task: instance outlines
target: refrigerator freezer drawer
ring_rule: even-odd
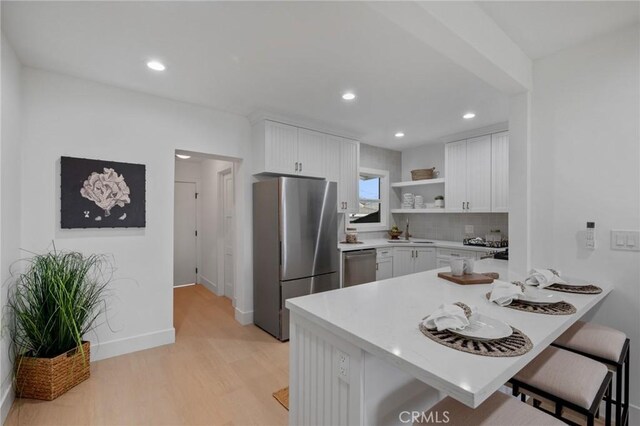
[[[287,299],[332,290],[339,288],[339,277],[336,272],[297,280],[281,282],[281,307],[280,336],[277,337],[283,341],[289,340],[289,310],[285,308],[285,302]]]

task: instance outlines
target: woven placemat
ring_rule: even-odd
[[[457,350],[482,356],[497,357],[513,357],[523,355],[532,349],[532,342],[524,333],[517,329],[512,327],[513,333],[511,336],[504,338],[488,341],[482,341],[469,339],[446,330],[440,331],[436,329],[428,329],[423,323],[419,323],[419,328],[422,333],[432,340],[443,345]]]
[[[552,284],[552,285],[545,287],[545,289],[568,293],[579,294],[598,294],[602,292],[602,288],[594,285],[578,286],[574,286],[558,284]]]
[[[532,304],[526,303],[516,300],[515,300],[510,304],[503,307],[505,307],[517,310],[541,314],[554,315],[570,315],[577,312],[576,307],[567,302],[563,301],[554,304],[546,305]],[[491,293],[487,293],[485,298],[489,299]]]

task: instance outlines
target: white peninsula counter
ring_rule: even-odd
[[[415,410],[424,411],[448,394],[471,408],[479,405],[612,290],[609,286],[601,285],[603,292],[597,295],[558,293],[578,310],[574,315],[548,315],[525,312],[497,306],[484,298],[491,285],[461,286],[436,277],[440,269],[288,300],[285,304],[291,312],[290,351],[290,424],[361,425],[402,424],[401,412]],[[533,343],[532,351],[519,357],[495,358],[461,352],[439,344],[424,336],[418,328],[419,321],[443,304],[459,301],[476,307],[480,313],[502,320],[525,333]],[[505,262],[490,259],[476,262],[478,272],[499,272],[501,280],[522,279],[508,274]]]

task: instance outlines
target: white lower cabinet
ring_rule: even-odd
[[[396,277],[429,270],[436,268],[436,248],[395,247],[393,255],[393,276]]]
[[[378,281],[388,279],[393,277],[393,257],[377,259],[376,268],[376,280]]]
[[[450,260],[446,259],[442,259],[438,258],[437,261],[437,268],[449,267],[450,265]]]

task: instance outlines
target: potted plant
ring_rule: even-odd
[[[435,202],[435,206],[439,208],[443,208],[444,206],[444,196],[440,195],[434,197]]]
[[[105,291],[109,281],[103,273],[106,260],[105,256],[95,255],[86,256],[77,252],[59,252],[54,249],[51,253],[31,257],[25,272],[19,276],[9,295],[7,306],[10,332],[15,358],[15,374],[16,396],[47,400],[53,400],[90,376],[90,343],[83,341],[83,335],[94,329],[97,318],[103,312]]]

